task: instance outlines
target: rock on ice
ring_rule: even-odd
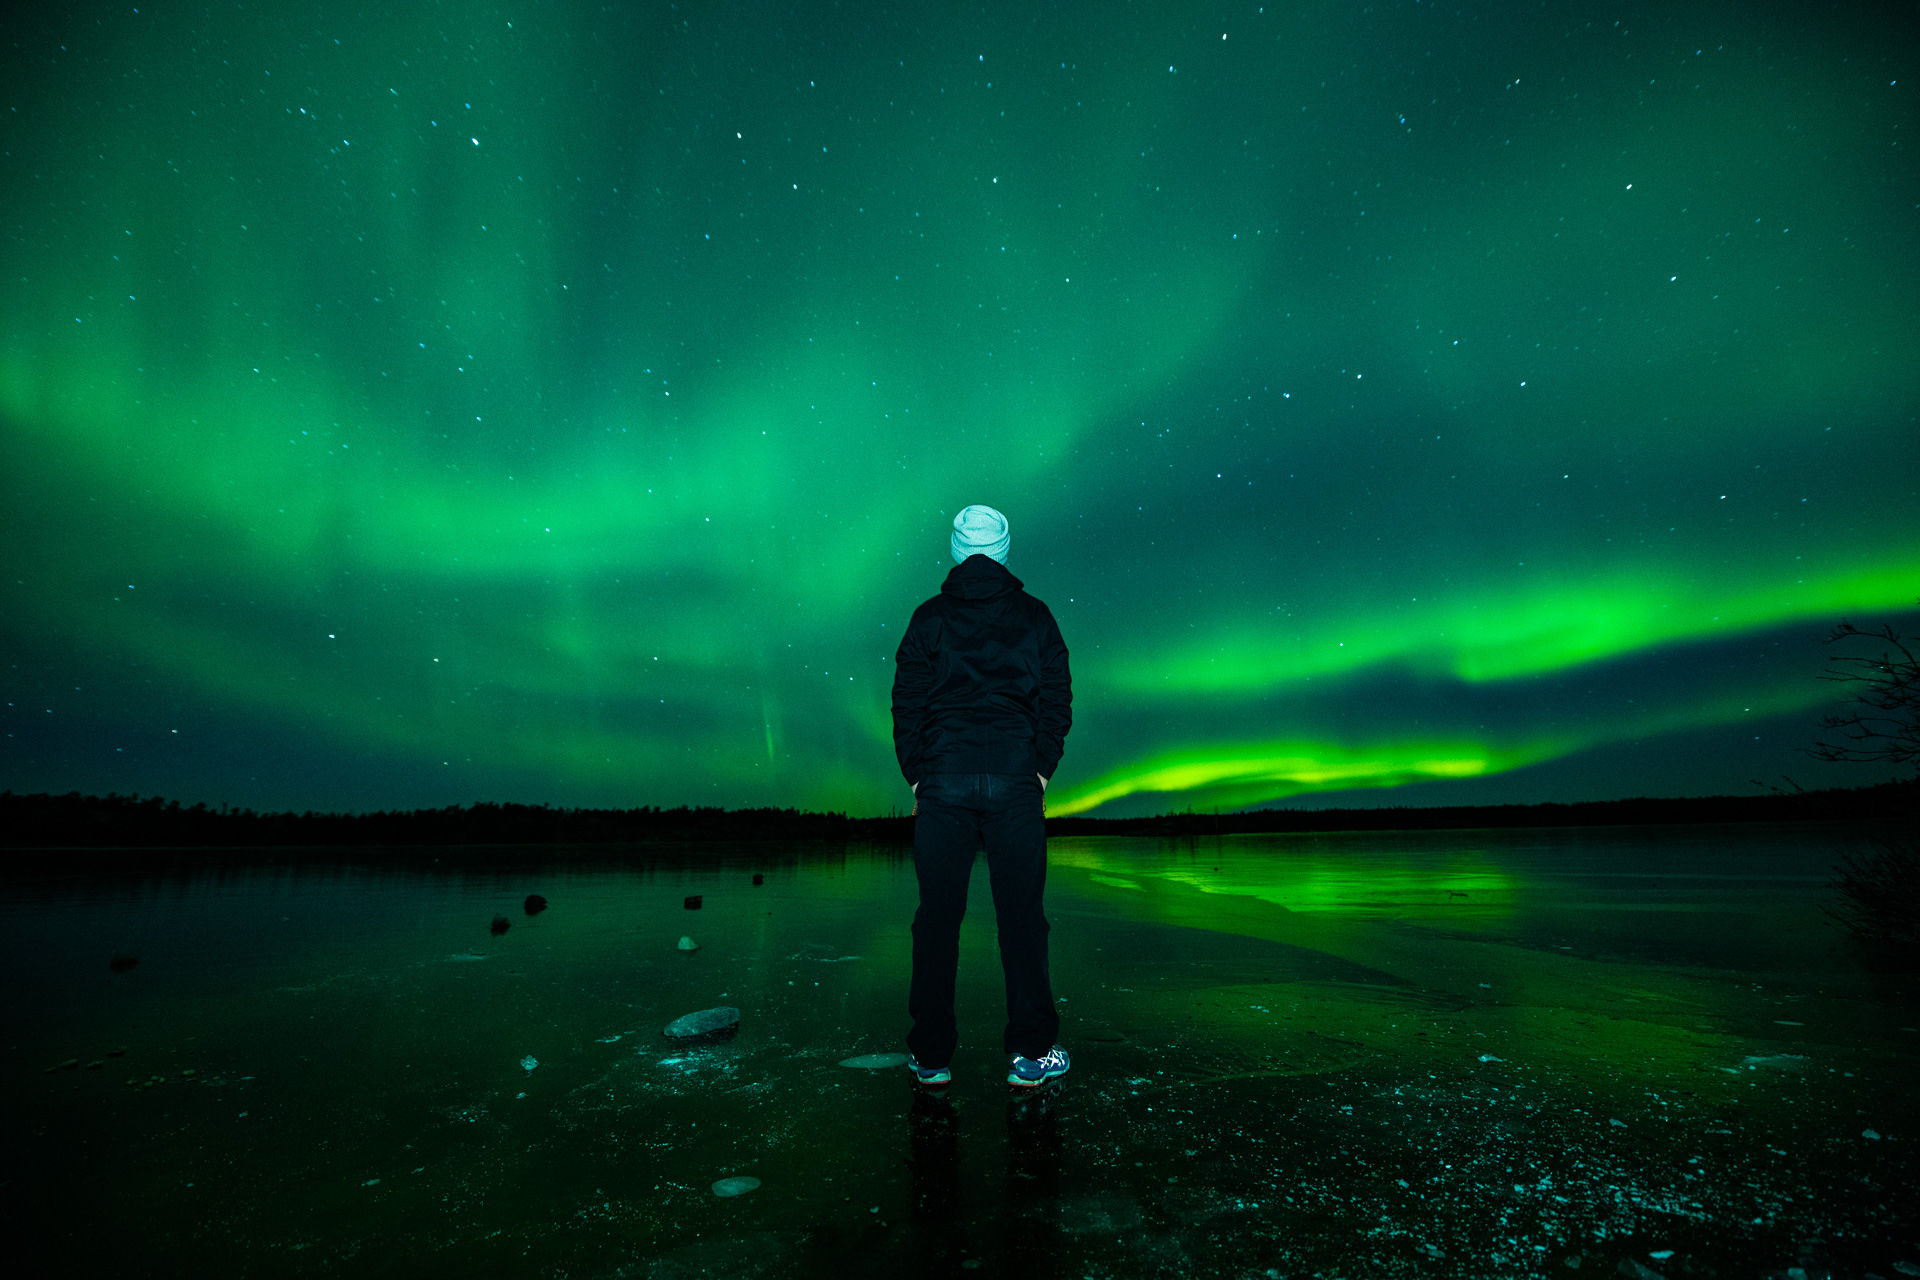
[[[717,1007],[688,1014],[676,1019],[664,1028],[664,1034],[675,1039],[719,1038],[732,1035],[737,1030],[741,1011],[732,1007]]]

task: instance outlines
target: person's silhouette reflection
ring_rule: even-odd
[[[1046,1274],[1045,1263],[1056,1254],[1061,1243],[1058,1224],[1061,1157],[1064,1147],[1059,1128],[1058,1103],[1067,1085],[1062,1079],[1040,1087],[1010,1092],[1006,1114],[1006,1173],[1004,1185],[1004,1262],[1009,1274]]]
[[[913,1216],[924,1223],[950,1221],[957,1215],[961,1201],[959,1175],[959,1117],[946,1090],[915,1088],[908,1114],[910,1178]]]

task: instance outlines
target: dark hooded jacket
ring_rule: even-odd
[[[1067,649],[1048,606],[1024,591],[1022,582],[986,555],[973,555],[950,571],[939,594],[916,608],[898,650],[892,696],[895,747],[902,773],[911,785],[934,773],[1034,773],[1051,778],[1059,763],[1071,722],[1071,687]]]

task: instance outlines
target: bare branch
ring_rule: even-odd
[[[1808,752],[1817,759],[1836,762],[1887,763],[1920,767],[1920,660],[1914,651],[1919,642],[1897,634],[1890,623],[1869,631],[1843,621],[1828,637],[1828,644],[1849,646],[1847,651],[1830,654],[1823,679],[1852,687],[1853,712],[1826,716],[1821,725],[1831,736],[1815,743]],[[1860,645],[1879,641],[1883,646],[1879,652],[1859,652]]]

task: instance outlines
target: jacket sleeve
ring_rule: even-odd
[[[893,734],[897,760],[905,781],[914,785],[922,780],[923,762],[921,758],[923,733],[934,676],[934,663],[929,644],[928,627],[917,610],[896,652],[892,699]]]
[[[1068,651],[1055,620],[1047,610],[1041,631],[1039,724],[1035,742],[1036,757],[1042,774],[1050,779],[1057,769],[1064,751],[1064,743],[1072,724],[1071,704],[1072,696]]]

